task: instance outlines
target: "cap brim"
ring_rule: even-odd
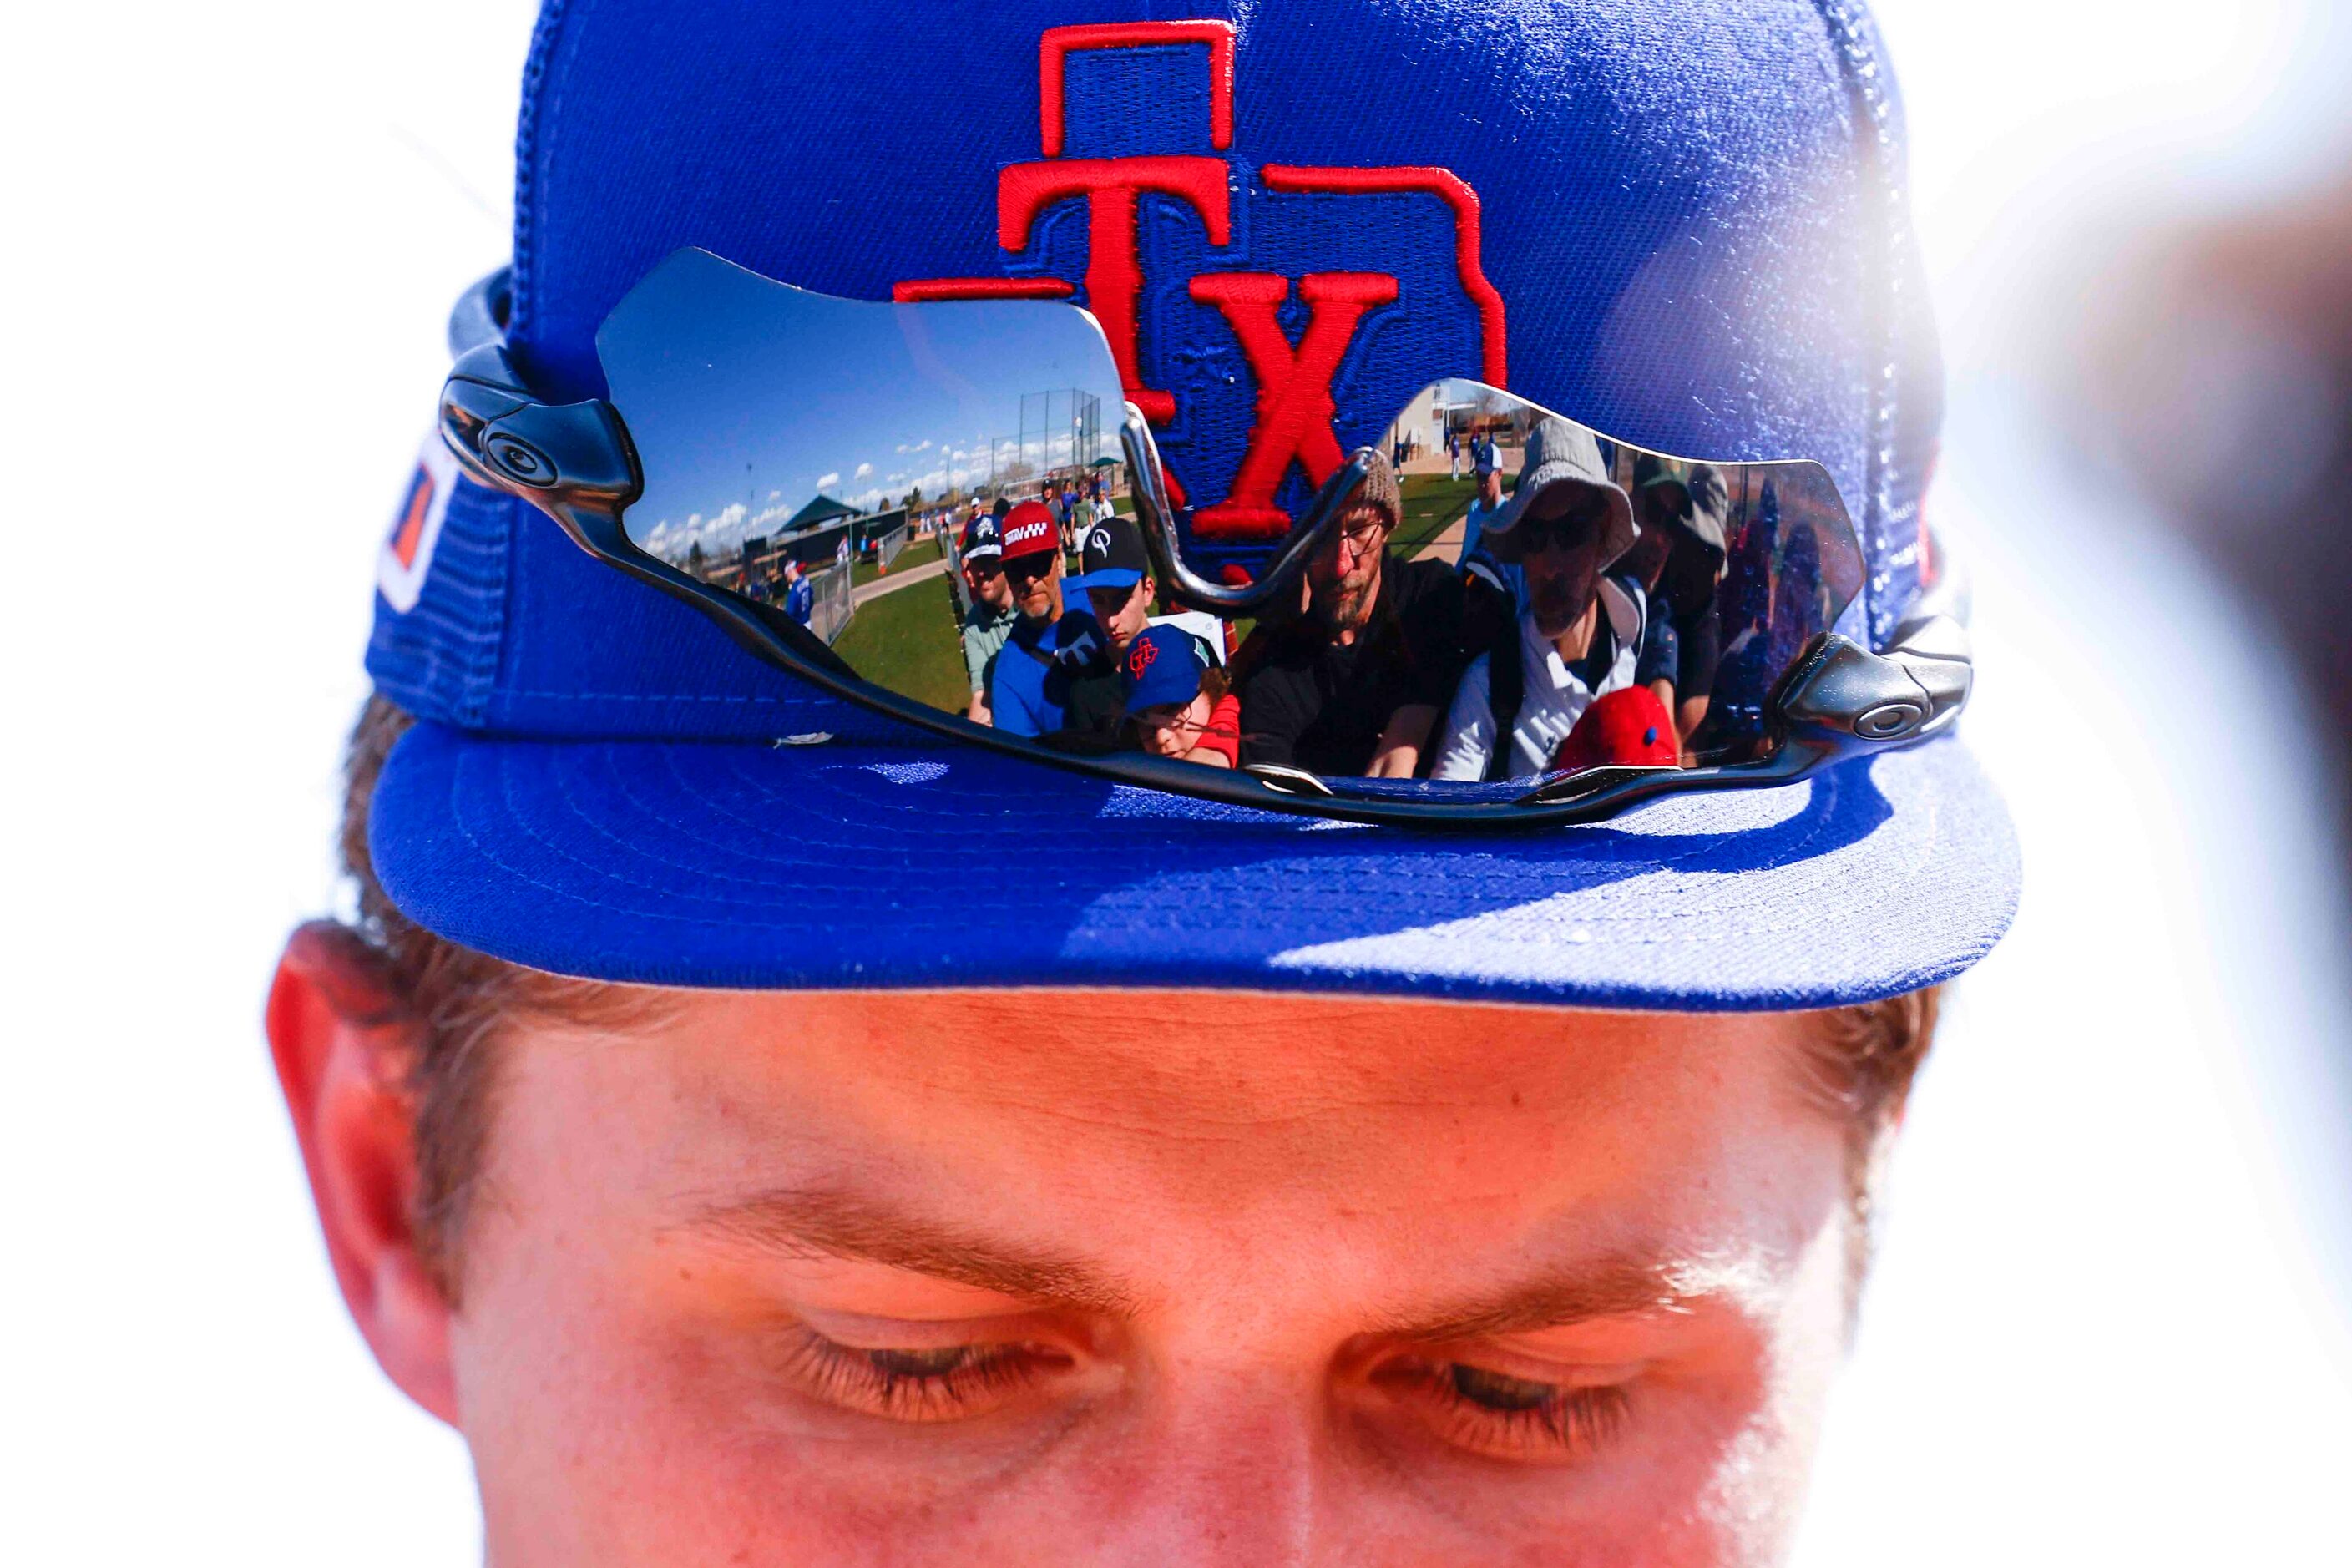
[[[2007,926],[2018,895],[2018,853],[2005,810],[1966,752],[1950,740],[1856,763],[1792,787],[1672,796],[1598,826],[1503,835],[1408,832],[1237,809],[1108,783],[977,748],[499,740],[420,723],[393,751],[373,801],[370,852],[387,892],[409,917],[449,940],[529,967],[615,982],[728,987],[1114,985],[1338,991],[1682,1010],[1799,1009],[1873,1000],[1949,978],[1979,959]]]
[[[1142,580],[1143,573],[1131,569],[1108,567],[1066,580],[1065,587],[1084,590],[1096,588],[1117,589],[1131,589]]]

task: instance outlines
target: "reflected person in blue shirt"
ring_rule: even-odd
[[[1063,611],[1062,589],[1065,568],[1058,521],[1045,504],[1031,500],[1013,507],[1002,521],[1002,559],[1017,620],[990,674],[988,704],[994,727],[1013,734],[1034,737],[1055,734],[1065,728],[1071,686],[1078,678],[1108,669],[1107,642],[1091,614]]]

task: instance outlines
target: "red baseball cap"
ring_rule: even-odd
[[[1002,523],[1002,555],[1007,561],[1060,551],[1059,527],[1050,509],[1034,500],[1017,503],[1006,513]]]
[[[1553,765],[1576,770],[1610,765],[1675,765],[1679,762],[1676,733],[1670,717],[1659,698],[1648,687],[1635,686],[1603,695],[1591,703],[1559,747]]]

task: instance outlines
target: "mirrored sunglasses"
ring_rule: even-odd
[[[1299,500],[1246,568],[1194,560],[1194,519],[1219,498],[1171,485],[1148,422],[1126,397],[1106,338],[1084,309],[1049,300],[876,302],[824,297],[688,248],[666,258],[614,308],[596,336],[609,396],[564,405],[535,399],[498,337],[498,278],[460,306],[477,338],[444,385],[440,427],[470,475],[541,508],[591,554],[712,615],[753,653],[838,696],[955,739],[1148,787],[1271,809],[1372,822],[1484,826],[1592,820],[1665,792],[1785,784],[1831,761],[1939,734],[1955,724],[1971,687],[1967,632],[1948,604],[1925,598],[1875,652],[1834,631],[1866,570],[1848,510],[1825,468],[1811,461],[1697,462],[1619,440],[1497,388],[1458,378],[1431,384]],[[1193,691],[1152,690],[1162,707],[1213,686],[1236,730],[1212,759],[1155,754],[1129,716],[1138,643],[1173,639]],[[1550,578],[1530,585],[1526,555],[1597,539],[1604,558],[1580,599]],[[1474,444],[1496,455],[1504,492],[1496,505],[1447,457]]]

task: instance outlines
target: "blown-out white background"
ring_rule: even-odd
[[[7,1041],[0,1128],[8,1209],[0,1559],[28,1563],[409,1563],[468,1560],[478,1529],[463,1448],[381,1380],[335,1301],[258,1035],[259,999],[282,931],[330,904],[336,750],[357,700],[372,561],[445,370],[440,324],[450,297],[506,254],[512,111],[531,9],[517,0],[413,0],[408,5],[47,6],[12,21],[0,104],[10,226],[4,412],[16,547],[0,585],[6,710]],[[2328,0],[2068,5],[2059,0],[1896,0],[1879,8],[1912,104],[1916,193],[1955,377],[1939,521],[1976,558],[1983,693],[1969,732],[2011,794],[2028,852],[2028,895],[2013,936],[1964,986],[1901,1157],[1889,1245],[1824,1453],[1805,1563],[2346,1562],[2340,1493],[2352,1467],[2352,1134],[2347,1134],[2345,903],[2316,788],[2294,743],[2294,692],[2263,629],[2155,525],[2047,442],[2019,370],[2021,306],[2050,254],[2076,237],[2284,190],[2352,157],[2341,100],[2352,39]]]

